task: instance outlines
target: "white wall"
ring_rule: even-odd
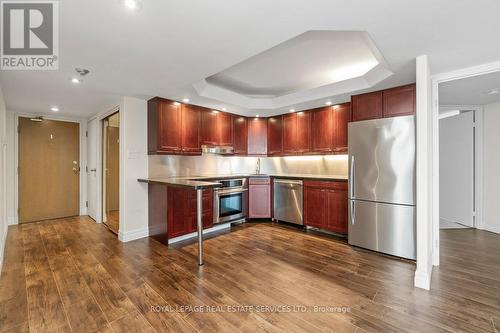
[[[7,228],[8,224],[7,219],[7,197],[8,195],[6,183],[7,177],[7,173],[6,169],[7,165],[6,158],[7,160],[7,154],[6,111],[5,103],[2,90],[0,88],[0,275],[2,270],[6,238],[7,234]]]
[[[450,117],[444,118],[439,121],[439,160],[440,172],[439,176],[440,186],[440,194],[439,198],[440,212],[440,218],[446,222],[458,223],[466,226],[473,227],[474,205],[474,128],[474,115],[472,111],[463,113]]]
[[[424,289],[430,289],[430,283],[432,274],[433,254],[432,248],[433,232],[432,216],[433,206],[432,188],[433,176],[432,172],[433,162],[433,148],[432,143],[433,131],[432,102],[432,85],[428,57],[424,55],[416,58],[416,83],[417,87],[416,98],[416,118],[417,122],[416,141],[416,156],[417,160],[416,164],[417,184],[416,216],[417,248],[417,266],[415,274],[415,286]]]
[[[500,207],[499,203],[500,193],[500,109],[500,103],[484,105],[483,112],[483,201],[483,212],[482,229],[493,232],[500,233]]]
[[[129,97],[124,97],[120,105],[120,119],[121,123],[120,134],[120,216],[119,239],[124,242],[148,236],[148,188],[147,184],[137,182],[137,178],[148,178],[147,131],[147,101]]]

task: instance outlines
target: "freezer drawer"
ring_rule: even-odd
[[[398,205],[363,201],[353,200],[349,200],[349,209],[348,240],[349,244],[384,253],[400,257],[411,259],[416,259],[416,237],[415,214],[415,206],[410,206]]]

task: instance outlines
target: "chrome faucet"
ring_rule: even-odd
[[[255,174],[260,174],[260,161],[261,163],[260,157],[258,158],[257,159]]]

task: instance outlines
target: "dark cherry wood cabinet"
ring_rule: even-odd
[[[343,153],[347,152],[348,148],[348,124],[350,120],[351,116],[351,103],[345,103],[343,104],[336,105],[332,108],[333,120],[332,127],[333,129],[332,150],[337,153]]]
[[[340,234],[347,234],[348,212],[348,205],[347,182],[333,181],[326,182],[324,181],[304,181],[304,224],[309,226],[334,232]]]
[[[267,152],[268,156],[278,156],[282,155],[283,151],[283,116],[275,116],[273,117],[269,117],[267,121]]]
[[[233,116],[233,140],[234,154],[243,156],[248,154],[248,118],[241,116]]]
[[[333,150],[333,109],[330,105],[326,107],[319,108],[317,109],[311,110],[312,115],[311,124],[311,136],[312,152],[317,153],[331,153]]]
[[[383,91],[383,117],[389,117],[411,115],[415,114],[416,106],[416,85],[414,84],[388,89]]]
[[[352,121],[358,121],[372,119],[376,119],[399,116],[410,115],[414,115],[416,110],[416,84],[407,85],[370,93],[352,96],[351,100],[352,104]]]
[[[267,149],[268,145],[268,139],[267,130],[268,132],[267,123],[267,119],[263,118],[249,118],[247,122],[247,127],[248,129],[247,134],[248,145],[247,154],[250,156],[266,156],[268,153]]]
[[[218,117],[219,111],[205,109],[202,113],[201,120],[201,145],[210,145],[214,146],[219,144],[219,128]]]
[[[197,155],[201,154],[200,137],[201,114],[203,109],[200,107],[192,105],[182,105],[181,110],[181,149],[183,154],[192,155]]]
[[[296,113],[296,130],[295,149],[296,153],[300,154],[311,153],[311,123],[312,113],[308,111],[302,111]]]
[[[218,145],[225,146],[233,146],[233,117],[231,114],[223,112],[218,112],[217,116],[218,128]]]
[[[304,199],[303,203],[304,217],[304,225],[319,228],[324,228],[325,220],[325,202],[324,198],[325,196],[325,190],[320,186],[316,186],[311,185],[307,186],[304,186],[303,191]]]
[[[296,153],[297,137],[297,125],[296,116],[295,112],[290,114],[286,114],[282,116],[282,146],[282,153],[286,155],[290,155]]]
[[[170,187],[167,187],[167,235],[169,239],[197,231],[197,218],[196,191],[184,188]],[[203,227],[206,228],[213,226],[213,200],[212,189],[203,190],[202,217]]]
[[[148,101],[148,154],[181,154],[181,104],[171,101],[159,98],[155,98]]]
[[[383,117],[383,94],[381,90],[376,92],[369,93],[358,95],[352,96],[351,100],[352,106],[352,121],[358,121],[374,119],[378,119]]]
[[[299,112],[283,115],[283,154],[287,155],[306,154],[311,152],[311,126],[312,112],[308,111]]]
[[[248,212],[249,218],[271,218],[271,183],[270,178],[249,178],[248,184],[249,188],[249,197]]]

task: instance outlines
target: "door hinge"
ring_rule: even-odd
[[[86,201],[86,206],[88,209],[88,201]]]
[[[86,171],[87,173],[88,171],[88,166],[85,167]]]
[[[20,133],[20,128],[18,124],[17,129],[17,133]]]
[[[86,137],[88,137],[88,131],[86,131],[85,134]]]

